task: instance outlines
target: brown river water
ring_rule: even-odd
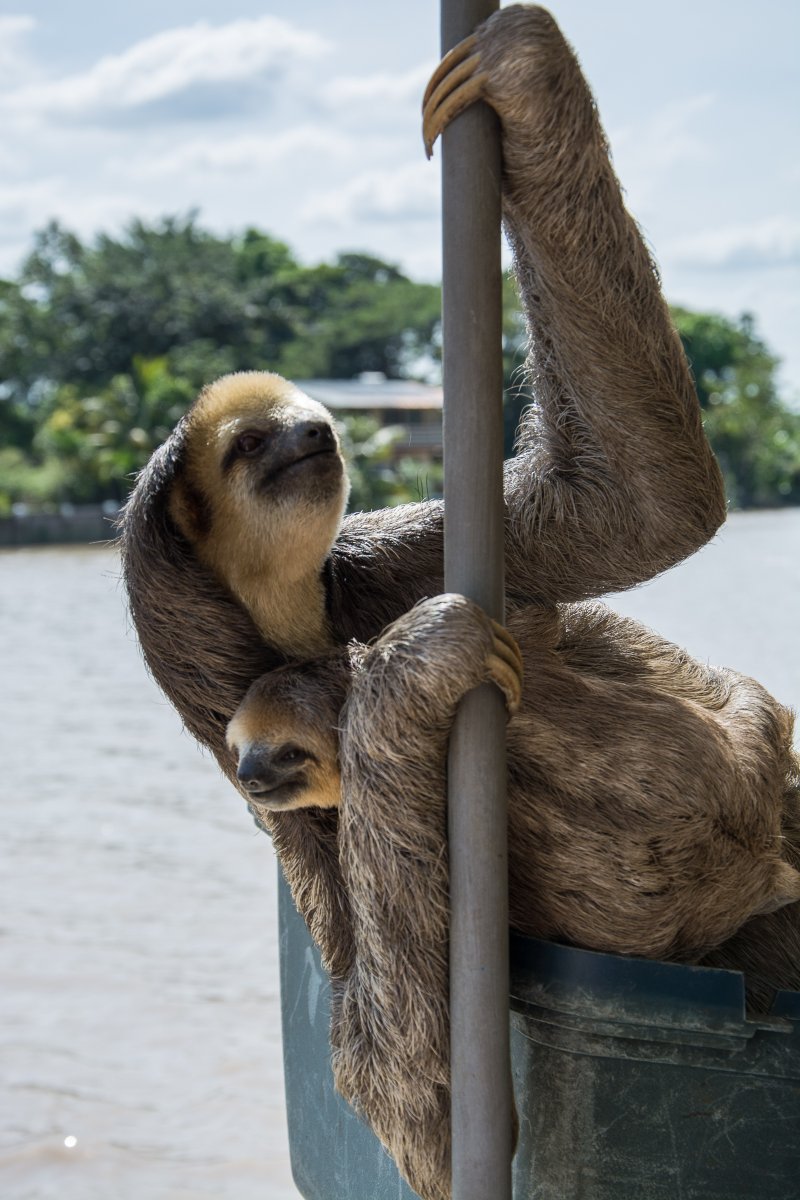
[[[256,832],[240,799],[193,743],[145,673],[125,612],[115,553],[109,549],[49,549],[0,552],[0,750],[4,859],[0,884],[0,1196],[5,1200],[289,1200],[297,1196],[291,1180],[283,1107],[275,907],[275,865],[269,840]],[[614,606],[645,621],[698,656],[755,675],[783,700],[800,709],[800,510],[734,516],[709,548],[657,581],[614,601]]]

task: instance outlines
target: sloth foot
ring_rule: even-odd
[[[509,716],[513,716],[518,710],[521,702],[523,667],[520,650],[514,638],[507,629],[495,621],[490,620],[494,644],[487,657],[486,664],[490,679],[500,688],[504,695]]]
[[[444,56],[431,77],[423,97],[423,136],[427,158],[432,157],[434,143],[447,125],[464,110],[477,101],[485,98],[485,87],[489,74],[478,70],[480,63],[480,54],[476,52],[477,37],[473,34],[460,42]]]

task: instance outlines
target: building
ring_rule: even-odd
[[[310,379],[295,381],[302,391],[328,408],[334,415],[356,413],[372,416],[381,426],[399,427],[403,431],[393,446],[393,457],[418,457],[441,462],[442,456],[442,418],[443,392],[441,386],[424,384],[416,381],[387,379],[381,372],[364,372],[355,379],[345,380]]]

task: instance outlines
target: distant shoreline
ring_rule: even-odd
[[[0,548],[46,545],[57,545],[107,543],[115,539],[114,523],[117,510],[116,505],[97,505],[65,506],[62,511],[53,513],[19,513],[0,519]]]
[[[112,544],[116,539],[114,525],[119,509],[112,501],[101,505],[64,506],[62,511],[55,513],[19,513],[0,519],[0,548],[70,545]],[[737,517],[794,511],[800,506],[787,504],[773,507],[759,507],[732,510],[728,515]]]

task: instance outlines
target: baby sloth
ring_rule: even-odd
[[[341,772],[339,762],[339,728],[353,673],[359,670],[368,648],[354,642],[322,658],[278,668],[260,677],[250,688],[227,728],[227,744],[238,758],[237,779],[253,809],[281,812],[306,807],[337,808],[341,802]],[[513,637],[495,621],[485,618],[491,631],[491,644],[485,656],[485,678],[494,681],[504,694],[509,715],[518,711],[521,698],[523,669],[519,649]],[[403,745],[396,746],[395,754],[403,754]]]
[[[511,636],[463,596],[445,595],[421,602],[368,647],[356,643],[321,658],[269,672],[252,685],[228,727],[228,744],[238,757],[238,778],[253,811],[342,806],[342,855],[345,872],[347,828],[356,822],[387,847],[378,874],[386,877],[394,843],[381,796],[402,809],[395,833],[405,843],[414,829],[412,794],[444,855],[446,741],[458,701],[474,686],[491,679],[504,691],[508,710],[510,912],[513,926],[524,934],[565,940],[591,949],[681,960],[694,960],[732,935],[748,918],[800,899],[800,874],[783,859],[782,822],[786,806],[798,807],[796,766],[790,759],[791,714],[751,679],[702,665],[643,627],[598,605],[546,610],[532,605],[510,617]]]
[[[468,599],[446,594],[424,599],[369,644],[354,642],[314,661],[275,669],[253,683],[230,723],[228,734],[255,820],[272,828],[289,879],[297,846],[286,840],[293,824],[318,829],[317,856],[340,881],[336,899],[341,935],[326,960],[331,976],[332,1070],[338,1091],[365,1117],[421,1197],[448,1200],[450,1128],[448,971],[449,893],[446,823],[447,742],[456,708],[466,692],[490,678],[502,686],[508,707],[509,895],[510,924],[524,934],[564,941],[591,949],[691,962],[726,941],[747,919],[800,898],[800,875],[782,856],[796,854],[800,780],[791,749],[792,715],[750,678],[707,667],[636,623],[595,604],[520,607],[507,618],[513,640]],[[298,903],[316,934],[330,917],[331,903],[313,871],[305,878]],[[337,804],[339,808],[280,813],[277,809]]]

